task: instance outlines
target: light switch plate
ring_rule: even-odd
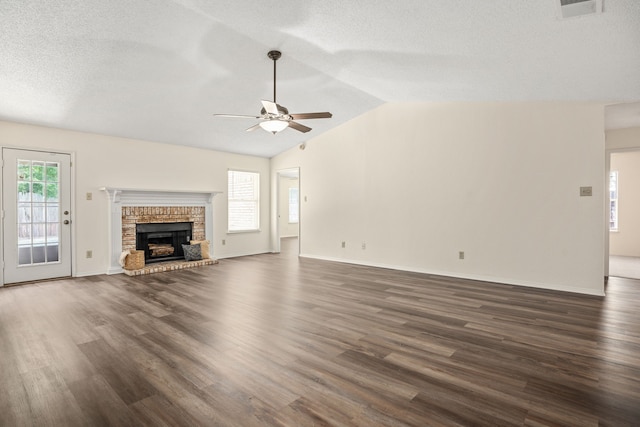
[[[580,196],[592,196],[592,187],[590,186],[586,187],[580,187]]]

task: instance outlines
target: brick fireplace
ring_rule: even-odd
[[[141,224],[164,223],[193,223],[191,240],[205,240],[205,208],[196,206],[175,207],[167,206],[132,206],[122,208],[122,250],[136,249],[136,225]]]
[[[106,187],[101,189],[106,192],[109,198],[109,229],[110,250],[108,275],[123,272],[119,264],[119,257],[123,250],[136,249],[136,224],[185,223],[193,223],[191,240],[209,240],[213,243],[213,218],[212,201],[215,195],[221,193],[216,191],[203,192],[150,190],[134,189],[122,189]]]

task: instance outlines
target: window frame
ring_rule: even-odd
[[[261,188],[261,176],[260,172],[254,170],[232,169],[231,168],[227,170],[227,234],[248,233],[257,232],[261,232],[261,202],[260,198]],[[255,203],[255,208],[254,212],[255,218],[255,228],[231,229],[232,207],[235,203],[233,202],[250,202]],[[234,192],[231,187],[232,182],[231,173],[252,174],[257,178],[257,183],[253,184],[256,186],[254,197],[245,199],[239,198],[231,198]]]

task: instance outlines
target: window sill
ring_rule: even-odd
[[[261,229],[257,229],[253,230],[236,230],[232,231],[228,230],[227,233],[227,235],[232,234],[240,234],[253,233],[257,233],[261,232]]]

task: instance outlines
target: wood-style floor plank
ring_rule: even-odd
[[[292,252],[298,242],[284,240],[282,253],[223,260],[217,265],[144,276],[96,276],[38,283],[0,289],[0,426],[531,426],[640,426],[640,280],[610,278],[604,298],[299,258]]]

